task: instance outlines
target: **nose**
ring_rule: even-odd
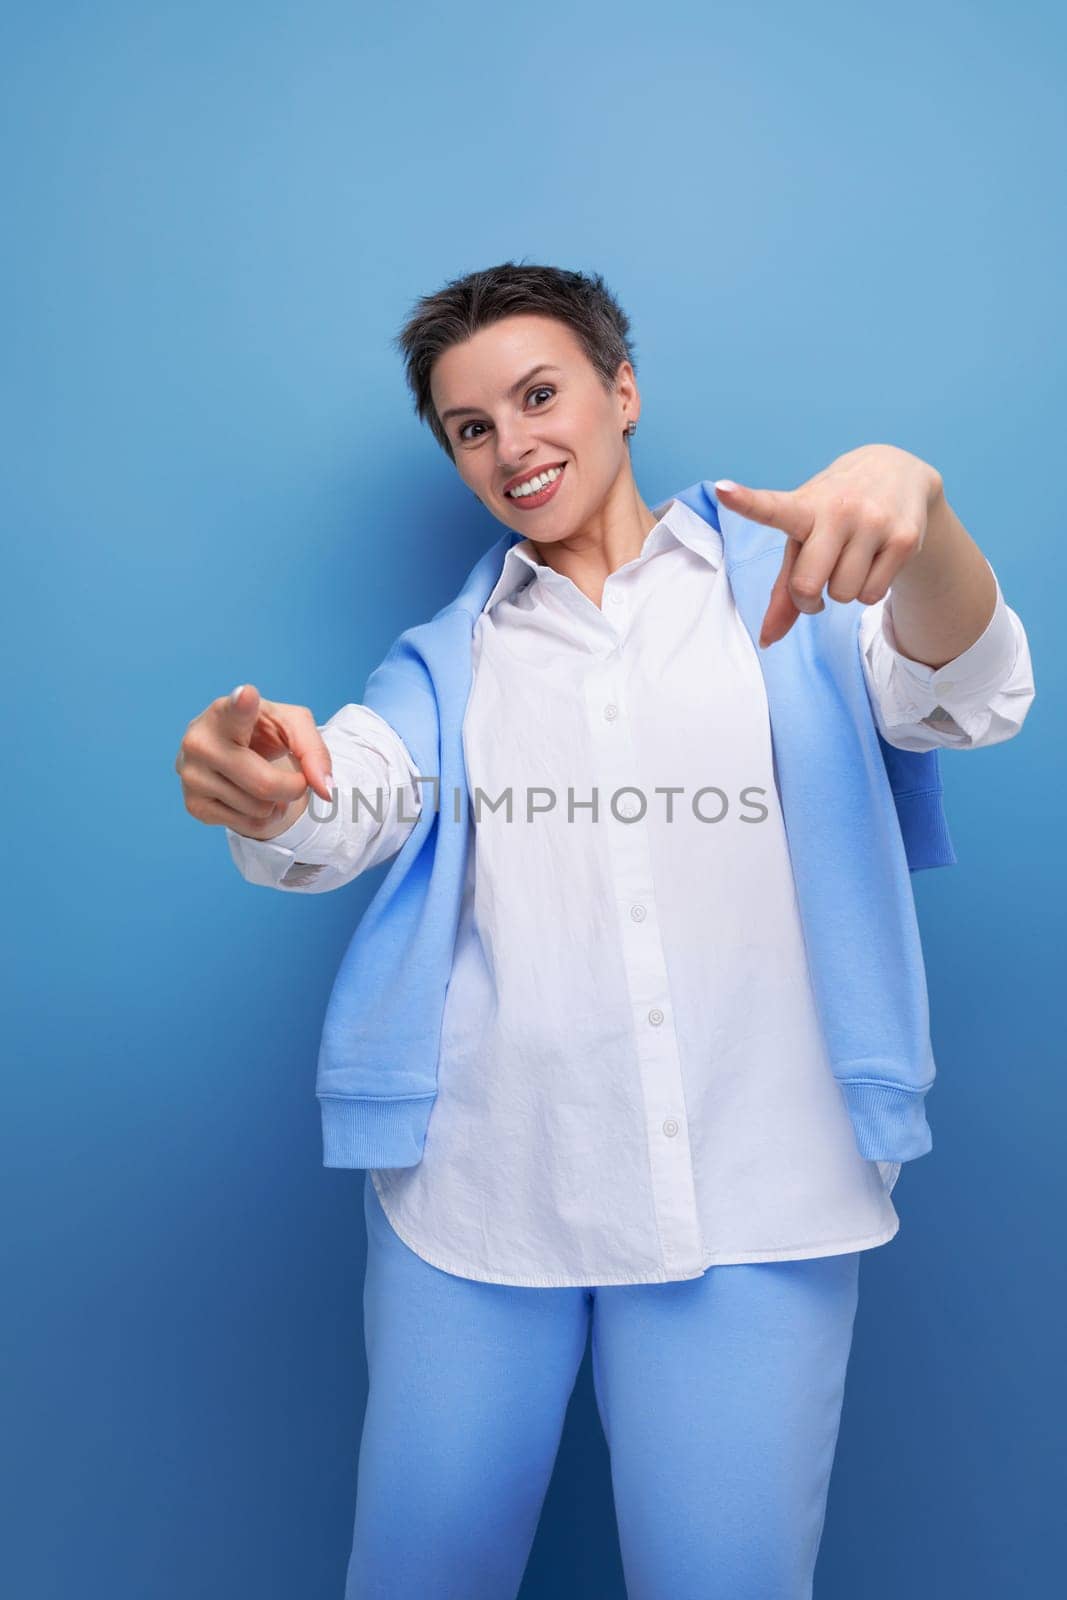
[[[530,443],[517,434],[506,436],[498,430],[498,441],[497,460],[499,472],[504,479],[514,475],[526,466],[535,463],[538,458],[536,444]]]

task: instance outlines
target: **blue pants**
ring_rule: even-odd
[[[352,1600],[513,1600],[518,1593],[558,1450],[566,1410],[591,1328],[596,1403],[607,1441],[627,1600],[808,1600],[822,1531],[857,1302],[860,1251],[799,1261],[711,1266],[699,1279],[664,1284],[547,1288],[487,1284],[452,1275],[423,1261],[394,1232],[367,1174],[364,1200],[368,1245],[364,1306],[369,1388],[359,1456],[355,1524],[345,1595]]]

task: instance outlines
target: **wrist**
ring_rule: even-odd
[[[288,807],[282,815],[277,818],[270,831],[262,836],[265,841],[274,842],[295,827],[297,823],[306,818],[309,825],[304,832],[309,833],[317,824],[308,812],[309,789],[305,789],[304,793]]]

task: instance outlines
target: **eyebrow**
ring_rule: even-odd
[[[539,363],[515,382],[507,392],[509,398],[515,396],[534,376],[543,371],[558,371],[562,369],[547,363]],[[442,413],[439,420],[444,423],[454,416],[475,413],[483,408],[462,406],[450,408]]]

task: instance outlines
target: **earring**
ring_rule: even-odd
[[[631,437],[633,436],[637,429],[637,420],[631,420],[624,431],[624,435]]]

